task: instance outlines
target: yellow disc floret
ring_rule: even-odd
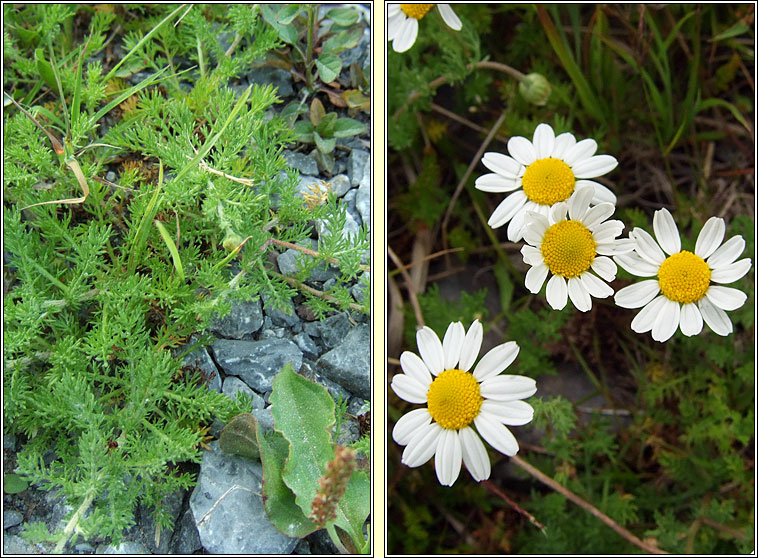
[[[553,274],[562,276],[566,278],[578,277],[589,268],[596,255],[597,244],[593,238],[590,230],[579,221],[565,220],[557,223],[548,228],[544,235],[541,247],[541,251],[546,265]]]
[[[667,258],[660,266],[658,272],[659,285],[663,294],[671,300],[682,303],[692,303],[701,299],[705,294],[710,284],[711,270],[703,259],[691,252],[684,250]]]
[[[478,414],[483,400],[480,394],[479,384],[471,373],[456,369],[443,370],[432,383],[427,394],[428,402],[428,409],[433,419],[444,428],[451,429],[460,429],[470,424]]]
[[[427,12],[432,9],[435,4],[401,4],[401,9],[407,16],[418,20],[422,19]]]
[[[558,202],[567,200],[574,191],[576,179],[570,167],[561,160],[550,157],[537,160],[528,166],[522,178],[523,191],[530,200],[540,205],[552,205]]]

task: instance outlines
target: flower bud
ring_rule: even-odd
[[[551,87],[549,82],[543,75],[536,73],[530,73],[523,78],[519,84],[519,91],[525,100],[538,106],[542,106],[546,104],[551,92]]]
[[[222,243],[224,249],[228,252],[232,252],[237,249],[242,242],[243,242],[243,238],[237,234],[232,232],[227,232],[227,233]]]

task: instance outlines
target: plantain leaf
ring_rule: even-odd
[[[260,455],[256,433],[257,420],[249,413],[244,413],[234,417],[223,429],[219,438],[219,447],[225,453],[233,455],[237,455],[255,460],[259,459]]]
[[[294,494],[282,480],[282,471],[289,453],[289,442],[278,432],[274,431],[264,436],[259,425],[256,430],[257,437],[263,471],[263,489],[264,507],[271,522],[277,529],[287,536],[301,538],[306,536],[316,530],[317,526],[307,517],[296,503]]]
[[[295,502],[306,516],[310,515],[312,503],[318,490],[318,479],[323,476],[326,464],[335,457],[331,437],[331,430],[335,421],[335,409],[334,402],[324,387],[296,374],[288,363],[277,375],[273,382],[273,390],[270,398],[275,426],[290,444],[290,453],[282,474],[282,480],[295,493]],[[351,478],[337,507],[335,524],[348,532],[354,541],[363,541],[362,528],[370,510],[370,486],[368,475],[357,471]]]

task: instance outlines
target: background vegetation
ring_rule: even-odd
[[[598,141],[598,153],[614,154],[620,165],[603,180],[619,195],[615,218],[652,232],[652,213],[661,206],[670,209],[684,237],[683,248],[691,250],[701,226],[713,214],[727,220],[727,238],[740,233],[748,243],[743,256],[754,258],[754,5],[452,5],[464,24],[460,33],[449,29],[434,10],[420,22],[417,43],[403,55],[388,51],[389,108],[388,215],[389,247],[397,258],[390,261],[389,378],[400,371],[398,358],[403,350],[416,350],[416,321],[409,292],[416,294],[425,323],[441,335],[450,321],[483,318],[490,345],[516,339],[522,350],[511,372],[556,380],[573,370],[594,388],[581,399],[564,392],[532,396],[536,412],[532,426],[513,429],[522,446],[519,455],[653,546],[672,553],[745,553],[754,549],[754,271],[732,286],[749,293],[746,305],[730,314],[736,331],[724,339],[707,329],[688,339],[679,332],[665,345],[630,330],[634,312],[616,307],[611,299],[594,300],[591,312],[551,311],[544,298],[527,292],[519,244],[505,242],[505,228],[492,231],[485,222],[502,197],[474,190],[474,179],[487,171],[476,154],[490,129],[496,135],[486,151],[506,152],[506,139],[517,134],[530,138],[539,122]],[[400,464],[401,448],[389,439],[389,551],[400,553],[633,553],[642,551],[583,510],[508,463],[508,459],[494,451],[492,483],[545,526],[539,530],[483,484],[474,483],[464,471],[453,488],[440,487],[431,464],[412,470]],[[545,105],[534,105],[519,94],[516,78],[480,63],[486,59],[527,73],[538,72],[548,79],[553,90]],[[413,408],[389,391],[389,432],[402,414]],[[587,411],[586,400],[601,395],[603,412]],[[613,287],[617,290],[634,280],[621,269]],[[410,284],[399,274],[399,264],[409,266]]]

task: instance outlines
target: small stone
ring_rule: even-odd
[[[291,151],[292,150],[285,150],[282,154],[284,158],[290,166],[298,170],[301,174],[314,176],[318,175],[318,167],[316,161],[311,157],[303,153]]]
[[[316,320],[315,314],[311,308],[304,304],[302,304],[297,307],[296,311],[299,317],[303,320],[307,322],[312,322]],[[314,336],[307,329],[309,324],[303,324],[304,331],[309,334],[312,338]]]
[[[360,215],[362,221],[369,231],[371,228],[371,193],[370,182],[363,182],[358,189],[355,202],[356,206],[356,209]]]
[[[263,326],[263,317],[260,300],[256,300],[249,302],[236,302],[232,304],[231,312],[223,318],[214,320],[210,328],[221,337],[232,339],[238,339],[249,338]]]
[[[3,528],[6,529],[18,525],[23,522],[23,514],[16,510],[5,510],[3,514]]]
[[[139,542],[131,541],[124,541],[117,546],[109,545],[101,552],[104,554],[150,554],[147,548]]]
[[[207,384],[208,389],[221,392],[221,378],[218,369],[205,348],[200,347],[184,357],[183,366],[193,366],[200,369],[205,377],[208,378]]]
[[[320,324],[320,336],[324,343],[329,349],[333,348],[343,341],[347,335],[350,329],[350,325],[347,314],[343,312],[325,319]]]
[[[347,446],[357,441],[360,437],[360,428],[357,421],[350,419],[343,422],[340,426],[340,430],[339,434],[335,439],[335,443],[342,446]]]
[[[173,530],[164,529],[160,530],[160,536],[156,537],[156,533],[157,526],[155,520],[154,509],[141,505],[137,509],[138,523],[144,533],[148,533],[151,535],[143,539],[149,554],[165,554],[168,552]],[[185,489],[178,489],[164,497],[161,501],[161,507],[171,518],[174,524],[181,514],[186,493]],[[156,545],[156,538],[160,542]]]
[[[368,168],[370,173],[370,155],[368,151],[354,149],[351,153],[348,159],[348,168],[347,172],[352,186],[358,186],[362,182],[364,174]]]
[[[331,192],[333,192],[336,197],[341,197],[345,195],[351,188],[351,184],[350,180],[348,176],[344,174],[338,174],[332,178],[329,182],[331,186]]]
[[[359,397],[352,397],[348,405],[348,412],[353,415],[356,416],[362,415],[371,410],[371,406],[370,401],[365,400]]]
[[[359,277],[359,282],[354,285],[351,289],[351,293],[357,302],[362,302],[370,295],[368,286],[370,283],[370,272],[365,272]],[[368,282],[364,282],[363,277],[365,276]]]
[[[302,353],[295,343],[286,339],[267,339],[258,341],[217,340],[212,347],[217,361],[227,375],[238,376],[250,387],[259,393],[264,393],[271,390],[273,378],[287,363],[291,363],[294,370],[299,370],[302,364]]]
[[[203,546],[209,554],[289,554],[300,540],[280,533],[269,520],[263,506],[262,489],[262,463],[225,454],[219,450],[218,441],[210,443],[210,450],[205,451],[197,484],[190,499],[190,505]]]
[[[110,182],[115,182],[115,181],[117,177],[116,173],[113,171],[108,171],[106,174],[105,179]]]
[[[270,405],[262,409],[254,409],[252,413],[261,427],[262,434],[263,433],[274,430],[274,420],[271,411],[271,407]]]
[[[320,178],[312,176],[306,176],[304,175],[300,177],[300,181],[296,186],[296,193],[300,195],[304,200],[311,199],[318,194],[326,196],[329,187],[328,187],[327,182]]]
[[[84,542],[84,543],[75,544],[74,549],[80,554],[95,554],[95,548],[88,543]]]
[[[325,387],[334,401],[337,401],[341,398],[346,400],[353,396],[342,386],[326,377],[326,376],[315,371],[313,381]]]
[[[3,448],[8,450],[15,451],[16,442],[16,438],[14,434],[10,433],[3,435]]]
[[[310,546],[307,540],[303,539],[297,544],[292,554],[311,554]]]
[[[304,333],[308,334],[312,338],[321,338],[321,322],[311,321],[306,321],[303,325],[303,329]],[[312,314],[312,311],[309,309],[306,310]],[[315,320],[315,315],[313,319]]]
[[[329,379],[339,384],[351,393],[366,399],[370,399],[370,325],[361,325],[352,329],[338,346],[323,355],[317,362],[318,370]]]
[[[234,376],[229,376],[224,380],[222,392],[235,401],[237,401],[238,397],[243,393],[248,395],[251,399],[251,409],[262,409],[265,404],[263,398],[252,390],[245,382]]]
[[[299,322],[299,318],[294,310],[294,305],[291,300],[287,300],[285,304],[287,311],[283,311],[280,309],[272,306],[268,306],[269,301],[268,297],[264,295],[264,301],[267,307],[264,310],[267,316],[271,318],[272,323],[277,326],[288,328]]]
[[[172,538],[171,553],[179,555],[188,555],[193,554],[202,549],[202,543],[191,510],[187,509],[182,515],[175,529],[175,534]]]
[[[254,69],[247,74],[247,79],[251,84],[272,85],[277,88],[277,95],[281,98],[286,98],[293,95],[292,77],[289,71],[277,68],[264,67]]]
[[[310,336],[305,333],[299,333],[293,337],[293,341],[302,351],[304,356],[309,358],[316,359],[320,354],[319,348],[311,338]]]

